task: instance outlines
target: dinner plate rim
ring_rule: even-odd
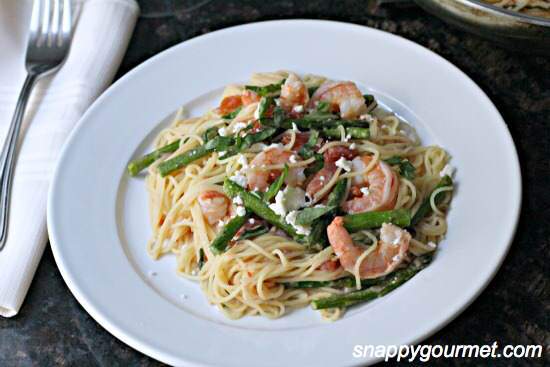
[[[472,79],[450,62],[434,52],[416,43],[398,35],[392,34],[376,29],[356,24],[336,21],[305,19],[289,19],[285,20],[273,20],[243,24],[221,29],[180,42],[157,54],[138,65],[124,75],[99,96],[80,119],[66,140],[61,151],[48,192],[47,217],[47,226],[52,250],[56,263],[65,282],[77,300],[92,317],[110,333],[123,342],[133,348],[164,363],[179,364],[182,360],[141,342],[136,336],[127,333],[106,316],[104,312],[88,301],[88,297],[79,287],[78,282],[72,274],[66,270],[66,261],[57,242],[57,224],[54,219],[55,208],[52,203],[56,187],[63,174],[59,169],[60,163],[87,120],[89,115],[102,105],[103,101],[127,81],[140,73],[142,69],[162,58],[168,57],[176,50],[184,45],[205,41],[222,33],[229,33],[235,29],[254,28],[272,24],[299,23],[312,24],[310,23],[353,29],[359,29],[382,33],[386,36],[398,38],[409,47],[413,47],[422,52],[427,52],[441,61],[460,75],[462,79],[470,84],[469,88],[474,90],[487,99],[488,104],[499,119],[508,139],[512,143],[510,147],[513,151],[514,162],[511,162],[515,169],[514,176],[517,189],[515,197],[510,199],[514,204],[515,216],[513,221],[514,225],[508,232],[506,245],[498,259],[483,283],[477,286],[477,290],[469,295],[461,305],[443,319],[432,323],[409,344],[415,344],[431,336],[452,321],[470,305],[483,291],[494,277],[500,268],[514,240],[521,212],[522,196],[523,190],[519,157],[509,130],[500,113],[486,94]],[[186,364],[196,366],[205,366],[210,364],[204,364],[197,361],[185,360]],[[360,365],[365,362],[358,358],[356,365]]]

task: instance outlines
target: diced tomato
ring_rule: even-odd
[[[340,263],[339,260],[335,259],[337,260],[328,260],[322,264],[321,264],[319,268],[322,270],[323,270],[331,272],[335,271],[340,267]]]
[[[233,96],[229,96],[224,98],[221,103],[219,107],[219,111],[222,116],[228,114],[232,112],[241,106],[242,106],[243,102],[241,96],[235,95]]]
[[[357,152],[348,148],[344,146],[336,146],[329,148],[324,154],[324,158],[325,162],[335,162],[341,158],[342,156],[346,159],[350,160],[357,156]]]

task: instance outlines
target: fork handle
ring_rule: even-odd
[[[38,77],[37,73],[28,73],[25,80],[17,102],[14,114],[0,156],[0,251],[4,248],[7,238],[10,200],[11,192],[11,186],[13,178],[14,167],[17,145],[26,106],[33,87]]]

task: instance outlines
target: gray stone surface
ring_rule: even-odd
[[[546,58],[511,53],[470,35],[452,28],[411,5],[396,4],[379,7],[370,1],[198,1],[141,0],[142,13],[118,77],[148,58],[172,45],[204,33],[238,24],[269,19],[292,18],[332,19],[370,26],[403,36],[432,50],[456,65],[473,79],[489,96],[506,120],[520,155],[524,192],[521,218],[515,241],[500,271],[479,298],[455,320],[425,342],[433,344],[482,344],[496,341],[500,344],[550,344],[549,319],[549,272],[547,264],[550,247],[550,196],[548,190],[550,143],[550,64]],[[110,335],[86,313],[69,292],[56,267],[51,252],[47,249],[20,315],[12,319],[0,319],[0,366],[47,366],[51,365],[114,366],[122,365],[155,366],[159,363],[131,349]],[[544,360],[432,360],[429,365],[442,366],[486,365],[497,366],[541,366],[550,361],[547,347]]]

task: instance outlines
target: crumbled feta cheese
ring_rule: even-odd
[[[321,176],[319,177],[320,181],[325,181],[325,176]]]
[[[285,217],[286,222],[290,224],[296,231],[298,234],[309,235],[311,231],[311,230],[310,226],[306,226],[298,225],[295,223],[298,212],[294,210],[288,213]]]
[[[298,187],[287,186],[284,191],[283,199],[285,208],[287,212],[289,211],[296,210],[304,206],[306,201],[305,198],[305,192],[302,188]]]
[[[347,134],[344,139],[345,142],[346,140],[346,142],[350,140],[351,139],[351,135],[349,134]]]
[[[237,196],[233,198],[232,202],[237,205],[243,205],[243,201],[241,197],[239,196]]]
[[[446,164],[442,170],[440,172],[440,177],[445,177],[443,176],[447,175],[452,178],[454,174],[454,169],[451,165],[447,164]]]
[[[219,220],[217,224],[218,227],[223,227],[225,224],[226,223],[222,220]]]
[[[430,241],[428,243],[427,241],[427,246],[433,248],[434,250],[437,246],[434,242]]]
[[[327,206],[322,204],[318,204],[313,207],[315,208],[324,208]]]
[[[247,127],[247,123],[242,122],[238,122],[240,123],[235,124],[233,128],[233,133],[237,133]]]
[[[255,223],[255,219],[253,218],[251,218],[248,220],[249,224],[254,224]]]
[[[347,160],[343,157],[342,157],[335,162],[336,167],[337,167],[341,168],[347,172],[351,171],[352,167],[352,162],[348,160]]]
[[[354,149],[356,149],[356,143],[351,143],[353,144],[350,144],[349,148],[353,150]]]
[[[276,214],[282,216],[286,215],[286,210],[284,204],[284,195],[283,191],[279,191],[276,195],[275,198],[275,202],[268,205]]]
[[[227,153],[227,151],[222,151],[220,152],[219,153],[219,157],[222,157],[226,155]]]
[[[362,187],[360,190],[361,193],[365,196],[369,195],[370,192],[368,188],[366,187]]]
[[[222,127],[218,129],[218,134],[223,137],[229,135],[230,131],[229,133],[228,128],[224,127]]]
[[[276,106],[280,106],[280,102],[281,103],[279,98],[277,98],[273,101],[275,102]]]
[[[302,105],[297,105],[293,107],[293,112],[300,113],[302,113],[304,110],[304,106]]]
[[[247,177],[242,174],[238,172],[236,174],[228,178],[232,181],[243,187],[245,187],[247,183]]]
[[[246,209],[242,206],[237,206],[236,208],[236,212],[237,216],[241,216],[241,217],[245,215],[246,213]]]
[[[296,163],[297,161],[296,157],[294,154],[289,157],[289,162],[292,163]]]
[[[243,168],[248,168],[248,162],[247,158],[243,155],[241,153],[238,157],[237,161],[242,167]]]
[[[294,132],[298,132],[300,131],[297,126],[293,121],[292,124],[292,129]]]

